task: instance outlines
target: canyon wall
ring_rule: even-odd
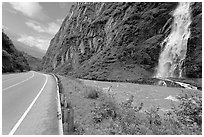
[[[121,80],[126,79],[130,80],[145,77],[152,77],[155,72],[155,68],[158,64],[158,60],[161,50],[160,43],[167,37],[171,30],[171,25],[173,21],[172,11],[177,7],[178,3],[141,2],[131,3],[120,2],[118,3],[87,3],[75,3],[71,8],[67,16],[64,20],[59,30],[50,42],[50,45],[43,59],[42,65],[44,70],[48,72],[55,72],[64,75],[72,75],[77,77],[93,79],[107,79]],[[186,59],[183,67],[184,76],[189,77],[202,77],[202,3],[192,3],[191,6],[192,12],[191,35],[188,42]]]

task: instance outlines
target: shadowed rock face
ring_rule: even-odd
[[[49,72],[54,71],[66,75],[72,75],[83,78],[121,80],[125,79],[132,80],[147,77],[152,77],[155,71],[155,67],[157,66],[161,48],[160,49],[160,44],[169,34],[171,30],[171,26],[173,19],[171,13],[176,7],[178,3],[152,3],[154,2],[146,3],[127,3],[77,3],[73,5],[63,22],[60,29],[53,39],[51,40],[50,45],[46,54],[43,58],[43,69]],[[190,27],[192,32],[188,43],[186,59],[184,63],[186,76],[193,77],[201,77],[201,67],[202,62],[201,53],[202,44],[200,44],[202,36],[201,29],[202,10],[201,3],[194,3],[192,6],[192,23]],[[195,71],[199,73],[192,75]]]
[[[29,64],[28,63],[26,59],[23,55],[23,53],[22,53],[15,48],[12,42],[7,35],[3,32],[2,33],[2,70],[3,74],[5,72],[17,72],[26,70],[30,70]]]
[[[187,54],[186,59],[184,65],[185,69],[184,70],[187,77],[197,77],[201,78],[202,76],[202,3],[195,3],[191,6],[192,8],[192,22],[190,26],[191,31],[191,35],[189,41],[188,40],[187,50]]]

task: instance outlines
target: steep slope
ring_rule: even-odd
[[[159,56],[161,49],[160,44],[170,32],[173,19],[171,13],[176,7],[178,3],[146,3],[142,2],[132,3],[127,3],[77,3],[73,5],[68,16],[64,20],[60,29],[53,39],[51,40],[50,45],[43,59],[43,68],[47,71],[53,71],[61,74],[93,79],[130,80],[153,76],[157,65]],[[201,77],[202,72],[201,71],[202,65],[201,50],[202,46],[201,41],[202,8],[201,3],[194,3],[191,5],[192,11],[192,25],[191,23],[192,34],[188,43],[187,58],[185,62],[185,67],[184,67],[186,76],[193,77]]]
[[[34,57],[24,52],[22,52],[24,57],[26,58],[28,63],[31,70],[38,71],[42,70],[41,59]]]
[[[202,4],[201,2],[199,3],[194,3],[192,6],[192,22],[190,27],[191,29],[191,36],[189,41],[188,44],[187,56],[185,62],[184,67],[185,65],[185,69],[183,69],[187,72],[185,72],[188,77],[197,77],[201,78],[202,76]]]
[[[19,35],[13,32],[11,32],[8,30],[4,30],[4,34],[5,32],[6,34],[12,41],[15,46],[16,49],[23,52],[27,53],[27,54],[37,58],[42,59],[42,58],[45,54],[46,51],[41,50],[38,48],[34,46],[32,47],[29,46],[24,44],[25,43],[22,43],[17,40],[19,37]]]
[[[29,64],[28,63],[26,59],[23,55],[22,53],[17,50],[16,49],[13,44],[9,37],[2,31],[2,70],[3,74],[5,72],[17,72],[21,71],[30,70]]]

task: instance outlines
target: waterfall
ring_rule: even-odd
[[[182,77],[182,65],[186,55],[188,38],[190,37],[190,29],[189,27],[191,23],[190,4],[189,2],[180,2],[178,6],[173,13],[174,20],[171,27],[171,31],[169,35],[161,44],[162,51],[159,58],[159,63],[157,69],[156,77],[158,78],[177,77]]]

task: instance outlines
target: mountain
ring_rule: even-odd
[[[161,50],[160,44],[168,35],[171,31],[171,25],[173,20],[172,13],[179,3],[166,2],[164,3],[156,2],[136,2],[132,3],[128,2],[102,3],[93,3],[87,2],[85,3],[75,3],[71,8],[67,16],[64,20],[59,30],[53,39],[51,40],[50,45],[42,61],[43,69],[49,72],[55,72],[59,74],[91,79],[106,80],[134,80],[136,79],[152,77],[158,64],[158,60]],[[192,11],[191,35],[188,41],[187,55],[183,66],[185,77],[196,78],[202,77],[202,3],[192,3],[191,6]]]
[[[31,70],[38,71],[42,70],[41,62],[42,60],[38,58],[32,56],[24,52],[22,52],[24,57],[26,58],[28,63]]]
[[[28,63],[26,59],[21,52],[20,52],[14,47],[13,43],[7,35],[2,31],[2,70],[3,74],[5,72],[16,72],[30,70],[29,64]]]
[[[15,42],[15,45],[17,49],[26,53],[29,55],[30,55],[36,58],[42,59],[42,58],[45,54],[45,53],[36,47],[33,47],[27,46],[19,42]]]
[[[5,72],[15,72],[27,70],[33,70],[38,71],[42,69],[41,64],[41,59],[34,57],[22,51],[19,51],[14,45],[10,38],[3,32],[2,33],[2,67],[2,71]]]
[[[37,58],[42,59],[42,58],[45,54],[46,51],[43,51],[38,48],[33,46],[33,47],[28,46],[18,41],[17,42],[18,35],[14,33],[7,30],[4,31],[11,40],[12,38],[13,43],[15,46],[17,50],[24,52],[32,56]]]

